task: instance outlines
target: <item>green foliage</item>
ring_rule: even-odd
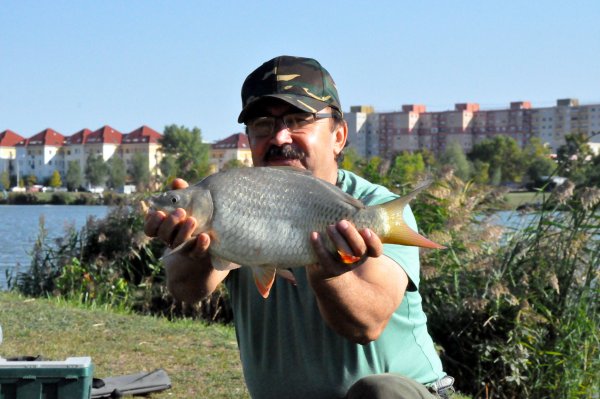
[[[28,187],[30,187],[36,184],[37,184],[37,176],[33,175],[27,175],[25,178],[25,185]]]
[[[523,151],[526,165],[526,176],[530,182],[540,181],[543,176],[549,176],[553,174],[557,167],[557,163],[550,158],[551,153],[551,149],[543,144],[539,138],[533,137]]]
[[[167,292],[162,263],[158,260],[164,250],[164,245],[157,240],[150,240],[143,232],[143,219],[137,210],[124,206],[113,208],[104,219],[89,219],[81,232],[71,230],[57,240],[49,241],[42,221],[39,235],[32,252],[32,264],[27,272],[17,274],[16,278],[11,280],[9,287],[30,296],[57,296],[90,304],[107,305],[145,313],[169,316],[183,315],[225,322],[231,321],[232,313],[225,290],[221,288],[210,297],[197,304],[177,304]]]
[[[101,156],[90,155],[87,159],[85,169],[85,177],[88,182],[93,186],[102,186],[106,181],[108,173],[108,168],[106,164]]]
[[[130,171],[129,171],[131,175],[133,180],[136,184],[138,191],[144,191],[148,187],[150,178],[150,174],[148,168],[149,162],[147,154],[138,152],[134,154]]]
[[[228,161],[227,161],[221,169],[222,170],[224,171],[236,168],[246,167],[246,165],[241,161],[237,159],[232,159]]]
[[[3,171],[0,175],[0,187],[3,188],[7,190],[10,188],[10,177],[8,171]]]
[[[118,156],[114,155],[108,162],[108,184],[110,188],[116,189],[121,187],[125,184],[126,172],[125,164],[122,158]]]
[[[425,164],[421,153],[402,152],[396,156],[387,174],[387,183],[393,187],[397,188],[404,185],[416,183],[423,174],[425,170]]]
[[[561,173],[570,180],[576,184],[581,184],[585,183],[588,175],[593,173],[589,170],[595,165],[592,161],[593,153],[588,143],[588,137],[584,134],[572,134],[565,136],[566,143],[558,148],[557,153],[557,160]]]
[[[475,144],[468,156],[472,162],[478,161],[489,163],[491,175],[489,175],[490,181],[496,180],[500,182],[520,182],[522,178],[524,167],[524,159],[522,151],[517,143],[513,138],[503,135],[499,135],[490,139],[486,139],[479,143]]]
[[[183,126],[170,125],[165,128],[163,136],[159,141],[165,154],[163,161],[161,161],[161,170],[164,176],[177,176],[185,179],[191,182],[195,182],[208,175],[210,168],[210,145],[202,142],[201,130],[195,126],[192,130]]]
[[[440,165],[450,165],[454,168],[454,172],[456,176],[465,181],[470,180],[472,173],[472,166],[468,160],[463,150],[461,145],[456,141],[451,141],[440,158]]]
[[[71,191],[78,189],[83,183],[83,181],[81,169],[80,162],[76,160],[72,160],[74,161],[69,161],[67,173],[65,178],[66,182],[67,188]]]
[[[57,170],[54,170],[54,171],[48,183],[49,186],[55,188],[61,187],[62,186],[62,182],[60,174]]]
[[[599,389],[597,377],[600,373],[600,290],[600,247],[597,240],[600,235],[600,190],[586,186],[574,191],[572,186],[559,188],[544,204],[542,214],[530,215],[532,222],[519,230],[504,232],[489,221],[480,217],[482,208],[488,202],[476,188],[457,179],[452,179],[432,189],[425,203],[434,209],[440,207],[431,238],[450,247],[445,251],[427,251],[422,258],[423,281],[420,286],[432,336],[442,349],[442,358],[447,372],[455,377],[460,390],[478,397],[510,398],[573,397],[590,397]],[[427,230],[430,214],[415,206],[421,227]]]

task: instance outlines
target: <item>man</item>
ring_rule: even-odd
[[[268,299],[263,299],[256,290],[250,267],[221,272],[213,269],[207,251],[211,243],[208,234],[199,234],[194,247],[187,252],[169,257],[166,267],[168,287],[176,298],[189,302],[195,302],[212,292],[222,281],[228,288],[234,312],[234,322],[246,383],[252,397],[261,398],[431,398],[442,384],[451,390],[451,377],[446,377],[427,330],[419,292],[419,261],[417,248],[383,244],[370,229],[359,230],[343,219],[328,229],[326,238],[314,232],[310,238],[320,262],[294,272],[298,284],[275,283]],[[281,56],[266,62],[247,77],[242,88],[243,107],[238,121],[246,124],[254,166],[289,166],[308,170],[315,176],[333,184],[369,205],[385,202],[395,197],[391,192],[337,167],[337,160],[346,144],[347,130],[335,85],[330,75],[315,59]],[[173,248],[191,237],[197,221],[179,209],[169,215],[159,212],[149,213],[145,225],[146,234],[160,238]],[[338,256],[328,252],[322,242],[330,238],[339,249],[362,259],[351,265],[343,263]],[[403,217],[415,231],[416,222],[408,206]],[[188,183],[177,180],[174,187],[184,188]]]

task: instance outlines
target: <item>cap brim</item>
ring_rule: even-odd
[[[330,105],[329,104],[313,98],[305,96],[301,96],[285,94],[271,94],[269,95],[265,95],[258,98],[245,106],[238,117],[238,123],[243,123],[250,111],[267,98],[274,98],[279,99],[295,107],[302,111],[307,112],[315,113]]]

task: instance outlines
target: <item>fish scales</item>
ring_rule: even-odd
[[[215,240],[211,246],[212,253],[229,260],[251,266],[273,265],[275,259],[279,267],[290,267],[303,266],[317,261],[311,248],[309,236],[312,231],[324,232],[327,226],[343,219],[351,219],[359,208],[341,200],[334,186],[329,187],[321,181],[303,172],[293,173],[270,168],[254,168],[252,169],[240,169],[228,176],[216,174],[208,178],[207,187],[212,194],[214,207],[212,225],[215,236]],[[248,174],[255,175],[251,179]]]

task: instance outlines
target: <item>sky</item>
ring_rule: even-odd
[[[84,1],[1,0],[0,5],[0,132],[8,128],[27,138],[49,127],[67,136],[85,128],[96,130],[106,124],[125,134],[145,124],[162,133],[168,124],[201,128],[203,140],[213,142],[244,130],[236,120],[241,109],[240,88],[246,76],[262,63],[278,55],[292,55],[316,58],[331,73],[336,83],[344,112],[354,105],[372,105],[379,113],[400,110],[403,104],[426,104],[428,112],[453,109],[456,102],[476,102],[484,109],[506,109],[511,101],[531,101],[534,107],[554,106],[558,98],[578,98],[582,104],[600,103],[600,1],[513,1],[462,0],[316,1],[287,2],[283,0],[163,1],[120,0]]]

